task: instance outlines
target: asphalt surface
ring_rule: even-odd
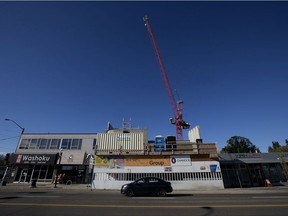
[[[287,193],[288,195],[288,184],[282,186],[262,187],[240,188],[235,188],[207,190],[180,190],[174,191],[174,193],[176,192],[182,194],[246,194],[277,193]],[[0,191],[7,190],[28,190],[26,189],[35,190],[42,190],[42,189],[46,190],[63,191],[68,190],[68,191],[72,190],[87,191],[119,191],[117,190],[100,190],[96,189],[90,185],[82,184],[73,184],[71,185],[57,184],[55,189],[55,185],[50,183],[38,183],[37,182],[36,187],[31,187],[31,184],[25,183],[26,184],[20,183],[11,183],[4,186],[0,186]]]
[[[97,215],[104,216],[108,215],[143,216],[163,215],[168,216],[188,216],[195,215],[208,216],[225,215],[229,216],[233,215],[270,216],[286,216],[288,211],[288,187],[284,186],[264,188],[243,188],[216,190],[211,190],[175,191],[165,197],[149,196],[126,197],[120,194],[120,191],[114,190],[96,190],[92,189],[86,185],[57,185],[57,189],[51,184],[37,184],[36,189],[27,184],[7,184],[7,186],[0,186],[0,209],[1,215],[10,216],[23,215],[36,216],[61,215],[65,216],[82,215]]]

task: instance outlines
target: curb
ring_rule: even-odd
[[[231,194],[253,194],[276,193],[283,193],[288,194],[288,186],[284,185],[286,186],[263,187],[243,188],[232,188],[213,190],[175,190],[171,193],[173,194]],[[44,184],[38,183],[35,188],[29,184],[10,183],[5,186],[0,186],[0,191],[3,190],[41,190],[66,191],[79,191],[86,192],[84,191],[103,192],[119,192],[120,190],[114,190],[96,189],[90,187],[92,186],[84,184],[64,185],[60,184],[55,188],[54,184]]]

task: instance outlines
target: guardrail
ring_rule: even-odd
[[[95,154],[98,155],[171,155],[180,154],[178,155],[185,154],[209,154],[214,156],[217,155],[217,148],[216,144],[199,144],[193,143],[177,144],[173,143],[175,144],[167,144],[165,148],[163,150],[159,150],[159,148],[156,152],[156,148],[155,144],[148,144],[143,146],[143,149],[121,149],[123,148],[115,149],[96,149]]]

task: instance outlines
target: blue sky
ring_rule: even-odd
[[[287,137],[287,126],[288,36],[288,2],[122,2],[87,2],[0,2],[0,152],[14,152],[21,130],[14,124],[3,119],[11,118],[24,128],[26,133],[103,133],[109,120],[114,127],[120,127],[122,119],[132,119],[133,127],[148,128],[149,139],[153,139],[156,135],[175,135],[175,127],[169,124],[172,111],[152,45],[142,19],[143,15],[148,15],[165,65],[172,89],[177,89],[178,94],[184,102],[183,118],[193,126],[199,125],[204,142],[217,142],[219,150],[225,146],[228,139],[234,135],[247,137],[263,152],[267,152],[268,146],[275,140],[283,144]],[[186,129],[183,138],[188,139]]]

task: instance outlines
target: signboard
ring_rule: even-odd
[[[130,158],[132,159],[125,159],[124,162],[125,166],[169,166],[171,165],[170,162],[169,158],[153,158],[149,159],[149,158],[134,159]]]
[[[116,168],[122,168],[125,166],[171,166],[170,159],[169,157],[163,158],[158,157],[152,158],[135,157],[131,157],[115,156],[96,156],[95,162],[95,166],[99,167]]]
[[[14,154],[13,153],[11,162],[17,164],[33,164],[38,165],[36,164],[47,165],[54,165],[56,161],[56,154]]]
[[[191,159],[189,155],[185,155],[181,156],[171,156],[170,161],[171,159],[171,165],[174,166],[191,166],[192,164]]]
[[[210,167],[210,171],[212,172],[216,172],[217,170],[217,165],[215,164],[211,164]]]
[[[235,157],[238,158],[262,158],[261,154],[255,153],[238,153],[240,154],[235,154]]]
[[[173,172],[172,167],[164,167],[164,172],[172,172],[172,170]]]
[[[96,156],[95,162],[95,166],[99,167],[116,168],[122,168],[124,167],[123,160],[123,156],[114,156],[113,158],[108,156]]]

